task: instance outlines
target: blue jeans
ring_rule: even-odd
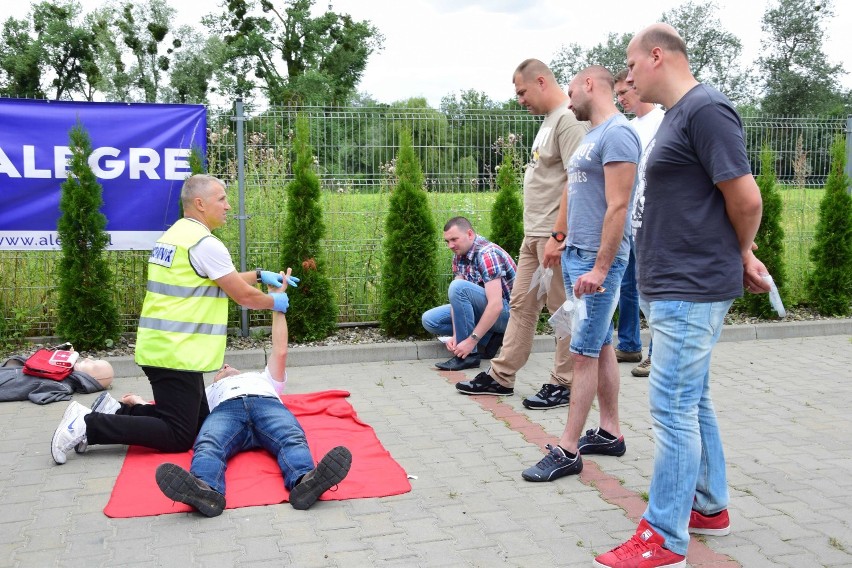
[[[688,525],[691,508],[708,515],[726,509],[729,499],[722,443],[710,394],[709,373],[712,350],[720,335],[725,315],[732,304],[731,300],[716,302],[654,301],[649,303],[642,299],[642,309],[648,318],[655,350],[649,381],[649,403],[655,437],[655,459],[648,504],[643,518],[665,538],[665,547],[678,554],[686,555],[689,540]]]
[[[225,495],[225,472],[228,460],[238,453],[257,448],[264,448],[275,457],[283,474],[285,487],[290,490],[303,475],[313,470],[315,466],[303,429],[293,414],[277,398],[252,396],[229,399],[217,405],[204,422],[195,442],[190,472],[221,494]]]
[[[618,309],[619,314],[617,335],[618,339],[617,350],[631,352],[642,351],[640,332],[640,321],[639,298],[635,272],[636,261],[631,238],[631,245],[628,262],[621,282]]]
[[[450,284],[448,291],[450,304],[439,306],[426,311],[422,316],[422,324],[427,331],[435,335],[451,336],[453,332],[453,317],[455,321],[456,341],[461,342],[470,336],[488,304],[484,288],[466,280],[454,279]],[[500,315],[489,331],[480,338],[479,345],[485,347],[492,334],[505,332],[509,317],[509,304],[505,297],[502,301],[503,308]]]
[[[618,301],[620,284],[626,265],[623,261],[616,258],[613,261],[602,285],[604,292],[584,295],[587,319],[579,319],[578,310],[575,309],[570,347],[571,352],[598,359],[602,346],[611,344],[614,330],[612,320]],[[567,246],[563,253],[562,262],[563,277],[566,290],[566,296],[576,302],[577,298],[573,295],[573,286],[575,281],[594,267],[597,255],[597,251],[589,251]]]

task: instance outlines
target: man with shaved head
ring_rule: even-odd
[[[647,508],[634,536],[624,544],[596,558],[595,565],[606,567],[644,566],[649,568],[684,566],[690,533],[725,536],[730,530],[724,453],[709,389],[710,358],[731,302],[746,290],[759,293],[769,290],[762,277],[767,271],[751,250],[761,217],[762,201],[746,155],[741,119],[728,99],[714,88],[697,82],[690,72],[686,46],[674,27],[658,23],[641,31],[630,41],[627,52],[628,82],[642,101],[666,106],[665,118],[643,154],[633,206],[632,225],[635,241],[640,302],[651,329],[654,352],[649,381],[649,400],[655,438],[655,461]]]
[[[612,318],[617,305],[620,285],[629,257],[629,234],[626,224],[630,197],[641,152],[640,140],[636,132],[614,104],[613,78],[610,72],[601,66],[589,66],[574,77],[569,86],[570,106],[578,120],[588,120],[592,126],[568,162],[568,186],[561,199],[560,212],[567,212],[567,218],[559,220],[568,227],[561,262],[567,295],[585,307],[575,309],[570,348],[574,369],[572,393],[566,426],[557,447],[547,445],[548,453],[539,463],[523,471],[522,477],[530,482],[551,481],[563,476],[581,473],[583,465],[581,454],[623,455],[627,449],[620,431],[618,411],[619,371],[612,342],[613,332]],[[580,437],[596,393],[600,408],[600,427],[588,430]]]

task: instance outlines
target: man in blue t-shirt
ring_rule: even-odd
[[[617,305],[621,280],[629,258],[629,234],[626,220],[641,147],[638,135],[614,104],[614,82],[612,74],[602,66],[590,66],[579,73],[569,84],[570,107],[578,120],[590,120],[591,127],[569,161],[567,190],[563,195],[559,211],[567,211],[567,234],[561,263],[567,296],[582,306],[575,309],[570,351],[574,366],[574,376],[567,422],[557,447],[548,446],[549,453],[537,464],[525,470],[521,476],[528,481],[549,481],[582,471],[582,454],[624,455],[626,448],[620,430],[618,411],[619,371],[612,342],[613,332],[612,318]],[[597,393],[600,409],[600,427],[588,431],[581,437],[589,411]]]
[[[659,103],[667,109],[663,121],[643,154],[633,206],[632,223],[635,239],[640,302],[650,325],[655,352],[649,380],[649,397],[655,437],[655,461],[647,508],[634,536],[624,544],[596,558],[596,566],[610,567],[640,564],[649,568],[660,566],[684,566],[690,534],[727,535],[730,529],[724,454],[709,389],[710,357],[731,303],[744,289],[762,293],[768,289],[761,276],[767,271],[751,250],[761,217],[762,202],[746,154],[741,120],[728,99],[714,88],[698,83],[690,71],[685,42],[669,24],[654,24],[633,37],[627,49],[628,84],[632,84],[642,101]]]
[[[422,316],[422,324],[427,331],[439,336],[447,336],[446,345],[452,356],[449,360],[435,365],[438,369],[454,371],[478,367],[483,356],[493,356],[499,348],[509,319],[509,298],[516,277],[517,267],[510,255],[499,246],[476,234],[468,218],[458,216],[450,219],[444,226],[443,235],[449,249],[454,253],[453,264],[454,279],[448,289],[449,303],[426,311]],[[480,348],[489,352],[480,354]]]

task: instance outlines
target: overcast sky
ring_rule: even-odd
[[[514,96],[510,75],[519,62],[532,56],[548,63],[562,46],[575,42],[587,48],[605,41],[608,33],[632,33],[658,20],[664,12],[684,4],[687,0],[596,1],[560,0],[316,0],[315,9],[322,12],[329,7],[336,12],[350,14],[355,20],[370,20],[385,37],[384,49],[371,57],[359,88],[380,102],[388,103],[416,96],[426,97],[430,105],[437,108],[443,95],[471,89],[485,92],[492,100],[503,101]],[[724,29],[736,35],[744,43],[743,65],[747,65],[759,56],[762,17],[768,5],[776,3],[768,0],[717,0],[718,15]],[[835,0],[835,16],[826,27],[825,51],[832,63],[843,63],[848,71],[852,71],[842,45],[852,28],[852,1]],[[206,0],[171,0],[169,4],[178,9],[178,22],[193,24],[221,2]],[[0,10],[0,20],[9,16],[24,17],[32,3],[3,0]],[[85,12],[105,3],[100,0],[82,0]],[[852,88],[852,75],[847,74],[843,80],[845,88]]]

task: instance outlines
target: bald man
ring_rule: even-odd
[[[574,374],[567,422],[557,447],[547,446],[548,454],[535,465],[523,471],[522,477],[530,482],[552,481],[560,477],[581,473],[583,466],[581,454],[622,456],[627,450],[620,429],[618,412],[619,370],[613,345],[613,316],[618,301],[620,284],[629,259],[630,244],[626,220],[641,149],[638,135],[614,104],[613,75],[602,66],[590,66],[578,73],[569,84],[570,106],[578,120],[588,120],[592,126],[568,162],[568,189],[563,193],[559,211],[567,211],[567,231],[561,263],[567,296],[585,303],[586,319],[575,315],[570,345]],[[597,395],[600,408],[600,426],[581,435],[593,401]]]
[[[633,206],[632,225],[636,248],[640,302],[650,324],[655,353],[649,379],[650,408],[655,432],[655,461],[647,508],[634,536],[624,544],[596,558],[595,565],[606,567],[637,566],[654,567],[684,566],[690,533],[721,536],[730,532],[724,453],[709,389],[710,356],[731,303],[744,289],[762,293],[768,289],[761,276],[767,271],[750,249],[761,219],[762,201],[747,158],[741,120],[729,100],[714,88],[697,82],[690,71],[686,45],[675,29],[666,24],[655,24],[641,31],[630,41],[627,52],[628,82],[642,101],[661,104],[667,109],[661,125],[644,152]]]

